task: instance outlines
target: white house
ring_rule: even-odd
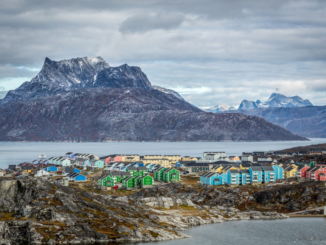
[[[50,175],[49,172],[46,171],[42,169],[38,171],[37,172],[35,175],[35,177],[49,176]]]

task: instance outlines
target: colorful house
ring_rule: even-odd
[[[180,175],[179,171],[173,168],[167,168],[169,169],[165,169],[163,173],[163,181],[168,182],[179,182],[180,180]]]
[[[135,187],[135,182],[134,177],[130,176],[128,177],[124,179],[123,178],[122,185],[123,187],[128,190],[136,188]]]
[[[275,176],[275,180],[280,179],[284,179],[284,177],[283,168],[281,166],[274,164],[276,165],[272,165],[272,167],[274,170]]]
[[[305,178],[306,176],[306,172],[309,168],[309,166],[307,165],[300,165],[297,170],[297,177],[300,178]]]
[[[78,173],[71,173],[67,175],[67,177],[69,180],[78,182],[81,181],[86,181],[86,177]]]
[[[247,169],[240,169],[239,172],[240,176],[239,174],[239,182],[241,185],[245,185],[250,184],[251,177],[250,175],[250,171]]]
[[[163,172],[167,169],[164,167],[160,167],[154,170],[154,177],[155,181],[163,181]]]
[[[295,167],[292,165],[288,165],[288,166],[284,168],[284,176],[285,178],[289,178],[296,177],[297,173],[296,174],[297,170],[297,167]]]
[[[251,166],[249,169],[251,179],[250,177],[250,180],[251,184],[261,184],[263,180],[262,177],[262,168],[259,166]]]
[[[101,176],[98,180],[98,185],[100,186],[113,187],[114,185],[114,179],[109,175],[105,175]]]
[[[57,172],[58,170],[58,168],[54,166],[49,166],[43,170],[46,170],[44,171],[53,172]]]
[[[227,183],[230,185],[239,185],[240,183],[240,175],[238,170],[229,170],[227,173]]]
[[[275,182],[275,175],[274,170],[272,166],[261,166],[261,167],[263,171],[262,180],[263,178],[263,183]]]
[[[91,166],[97,168],[104,168],[105,162],[101,160],[95,160],[91,162]]]

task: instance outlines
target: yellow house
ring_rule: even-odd
[[[172,164],[170,160],[166,159],[143,159],[144,164],[150,164],[148,163],[158,164],[162,166],[167,168],[171,168],[172,166]]]
[[[293,167],[292,165],[288,166],[284,169],[284,178],[287,178],[296,177],[297,167]]]
[[[162,155],[144,155],[144,159],[162,159]]]
[[[182,161],[197,161],[199,160],[195,157],[188,156],[184,156],[182,159]]]
[[[163,155],[163,159],[167,159],[171,161],[172,164],[174,164],[179,161],[181,160],[181,156],[179,155]]]
[[[129,155],[121,155],[122,159],[122,161],[127,162],[131,162],[140,161],[140,156],[138,155],[131,154]]]
[[[240,158],[237,156],[229,156],[229,159],[232,161],[240,161]]]
[[[222,171],[223,167],[220,165],[215,165],[214,167],[210,168],[210,172],[214,172],[221,173],[224,171]],[[210,165],[209,165],[210,167],[212,166]]]

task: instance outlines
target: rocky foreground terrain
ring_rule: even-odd
[[[128,195],[114,195],[103,194],[99,190],[87,191],[77,187],[68,187],[58,186],[42,180],[27,177],[20,179],[0,179],[0,244],[16,244],[22,242],[33,244],[53,244],[109,242],[144,241],[159,241],[172,239],[187,238],[181,231],[191,226],[206,224],[220,223],[225,221],[247,219],[273,219],[286,218],[286,213],[312,207],[322,206],[326,201],[326,188],[323,183],[315,182],[308,182],[304,183],[290,182],[277,183],[260,186],[247,186],[231,188],[227,187],[214,187],[206,188],[200,185],[168,184],[138,191]]]

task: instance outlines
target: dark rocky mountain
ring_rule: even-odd
[[[14,91],[10,91],[0,105],[0,141],[16,140],[37,141],[221,141],[225,140],[232,141],[287,140],[305,140],[305,138],[293,134],[260,118],[241,114],[222,114],[207,113],[193,106],[181,98],[179,94],[173,91],[151,86],[150,82],[140,68],[123,65],[119,67],[110,67],[102,58],[80,58],[56,62],[47,58],[41,71],[31,82],[27,82]]]
[[[309,100],[305,100],[298,96],[288,97],[278,93],[273,93],[267,101],[263,102],[259,100],[255,101],[257,102],[247,100],[243,100],[240,105],[238,109],[239,110],[247,110],[259,108],[280,107],[291,107],[289,108],[296,107],[313,106],[313,105]]]
[[[3,99],[6,95],[8,91],[6,91],[4,87],[0,87],[0,99]]]
[[[321,138],[326,137],[326,106],[309,106],[305,107],[283,108],[262,108],[249,110],[245,110],[237,111],[244,114],[258,116],[263,118],[292,132],[299,135],[306,137],[319,137]]]

